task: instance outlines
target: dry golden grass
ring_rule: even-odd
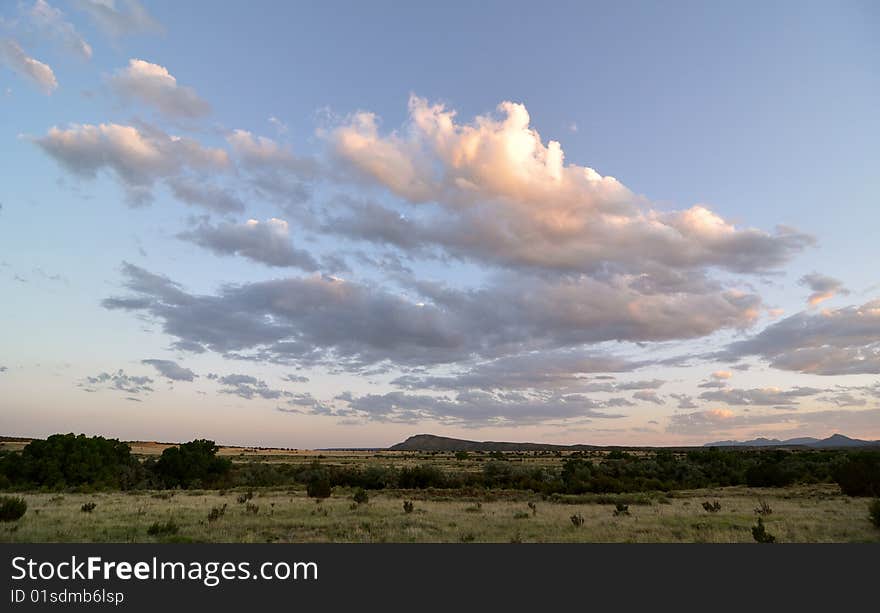
[[[370,503],[354,506],[349,490],[336,489],[331,498],[318,503],[297,489],[256,489],[251,503],[260,508],[255,515],[236,500],[243,490],[224,492],[211,491],[157,492],[77,494],[24,493],[29,506],[26,516],[15,523],[0,524],[0,542],[149,542],[158,540],[146,534],[149,525],[171,519],[180,526],[178,534],[158,539],[203,542],[727,542],[753,542],[751,531],[757,517],[754,511],[761,499],[769,503],[774,513],[764,517],[767,530],[781,542],[880,542],[880,531],[868,521],[868,500],[844,497],[833,484],[760,490],[741,487],[676,492],[673,496],[634,497],[649,504],[629,504],[629,515],[614,516],[614,504],[550,502],[518,492],[490,492],[488,498],[458,498],[455,492],[370,492]],[[226,513],[214,522],[207,520],[212,508],[227,505]],[[703,510],[702,502],[718,500],[722,508],[714,514]],[[81,505],[92,500],[97,506],[91,514],[80,511]],[[583,526],[575,527],[569,518],[579,513],[584,519]],[[413,500],[415,511],[405,514],[402,501]]]

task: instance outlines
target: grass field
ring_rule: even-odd
[[[12,524],[0,524],[0,542],[18,542],[470,542],[754,542],[750,528],[756,524],[755,508],[765,500],[773,512],[763,517],[768,532],[781,542],[880,542],[880,531],[868,521],[868,500],[843,496],[834,484],[770,489],[728,488],[681,491],[670,494],[589,495],[552,501],[514,491],[492,491],[481,497],[445,490],[370,492],[370,502],[358,505],[351,500],[352,491],[336,488],[330,498],[317,502],[300,489],[278,488],[255,489],[249,502],[237,502],[246,490],[113,493],[24,493],[29,508],[24,518]],[[148,535],[149,526],[171,520],[177,527],[176,533]],[[701,503],[717,501],[722,507],[716,512],[705,511]],[[212,509],[225,506],[226,510],[215,521],[208,520]],[[627,504],[629,514],[615,515],[616,503]],[[406,514],[403,501],[412,499],[414,510]],[[81,510],[83,503],[96,503],[90,514]],[[576,527],[570,517],[580,515],[584,522]]]

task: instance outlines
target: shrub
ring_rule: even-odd
[[[843,493],[850,496],[880,496],[880,452],[860,452],[850,454],[845,462],[838,466],[834,473],[834,479],[839,485]]]
[[[759,516],[756,526],[752,527],[752,534],[755,541],[759,543],[773,543],[776,541],[776,537],[767,532],[763,522],[763,518]]]
[[[796,479],[796,474],[791,470],[785,467],[781,458],[775,456],[763,460],[749,468],[746,472],[746,482],[749,487],[783,487],[792,484]]]
[[[869,516],[872,522],[876,527],[880,528],[880,498],[873,501],[869,506]]]
[[[354,493],[352,498],[355,503],[359,504],[365,504],[369,501],[369,497],[366,491],[362,488],[357,488]]]
[[[616,503],[614,512],[613,513],[614,516],[621,516],[626,515],[626,516],[630,515],[629,508],[628,510],[628,505],[621,503]]]
[[[413,501],[405,501],[404,500],[403,505],[404,512],[408,514],[413,512],[414,510],[414,505]]]
[[[89,503],[85,503],[81,506],[81,510],[82,512],[91,513],[96,507],[96,503],[94,502],[87,502]]]
[[[763,500],[759,500],[759,506],[754,509],[754,511],[756,514],[764,516],[772,514],[772,509],[768,502]]]
[[[224,516],[227,508],[227,504],[225,503],[220,507],[213,507],[209,513],[207,518],[209,522],[217,521],[220,517]]]
[[[18,497],[2,496],[0,499],[0,521],[5,522],[15,521],[21,518],[26,512],[27,508],[27,504],[24,498]]]
[[[455,454],[455,459],[459,461],[467,460],[469,457],[469,453],[466,451],[457,451]]]
[[[170,519],[165,522],[155,522],[147,528],[147,534],[151,536],[176,535],[179,530],[179,526],[175,523],[173,519]]]
[[[581,527],[585,523],[585,519],[579,512],[570,516],[570,520],[573,526],[577,527]]]
[[[706,501],[702,503],[703,508],[708,512],[713,513],[720,511],[721,507],[720,501],[716,501],[712,502]]]
[[[332,487],[328,477],[321,475],[317,475],[310,479],[307,485],[307,493],[308,497],[321,499],[330,497],[332,492]]]

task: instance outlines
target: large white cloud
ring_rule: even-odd
[[[455,111],[413,96],[409,105],[410,119],[402,131],[381,135],[375,114],[360,112],[328,134],[335,155],[357,175],[382,186],[409,203],[436,203],[440,211],[421,212],[407,223],[407,234],[426,243],[438,245],[450,252],[507,266],[586,272],[601,270],[641,274],[664,268],[686,269],[716,267],[736,272],[755,272],[777,268],[814,239],[782,225],[772,234],[752,228],[738,228],[702,204],[670,213],[656,210],[613,177],[602,176],[592,168],[565,163],[561,145],[554,141],[544,144],[523,105],[504,101],[498,108],[499,116],[478,116],[472,123],[457,123]],[[338,220],[340,230],[359,225],[359,216],[370,211],[354,208]]]
[[[211,112],[211,105],[200,97],[193,88],[179,85],[176,79],[165,67],[139,59],[130,59],[128,67],[118,70],[110,79],[110,84],[117,93],[124,98],[132,98],[155,108],[165,115],[175,118],[198,118]]]

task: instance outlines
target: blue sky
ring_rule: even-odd
[[[558,3],[538,8],[532,3],[331,3],[11,0],[0,7],[0,143],[0,432],[16,436],[75,431],[138,439],[182,440],[201,435],[223,442],[301,447],[390,444],[419,431],[471,438],[621,444],[697,444],[721,438],[845,434],[880,439],[880,282],[875,271],[878,182],[880,13],[874,3]]]

